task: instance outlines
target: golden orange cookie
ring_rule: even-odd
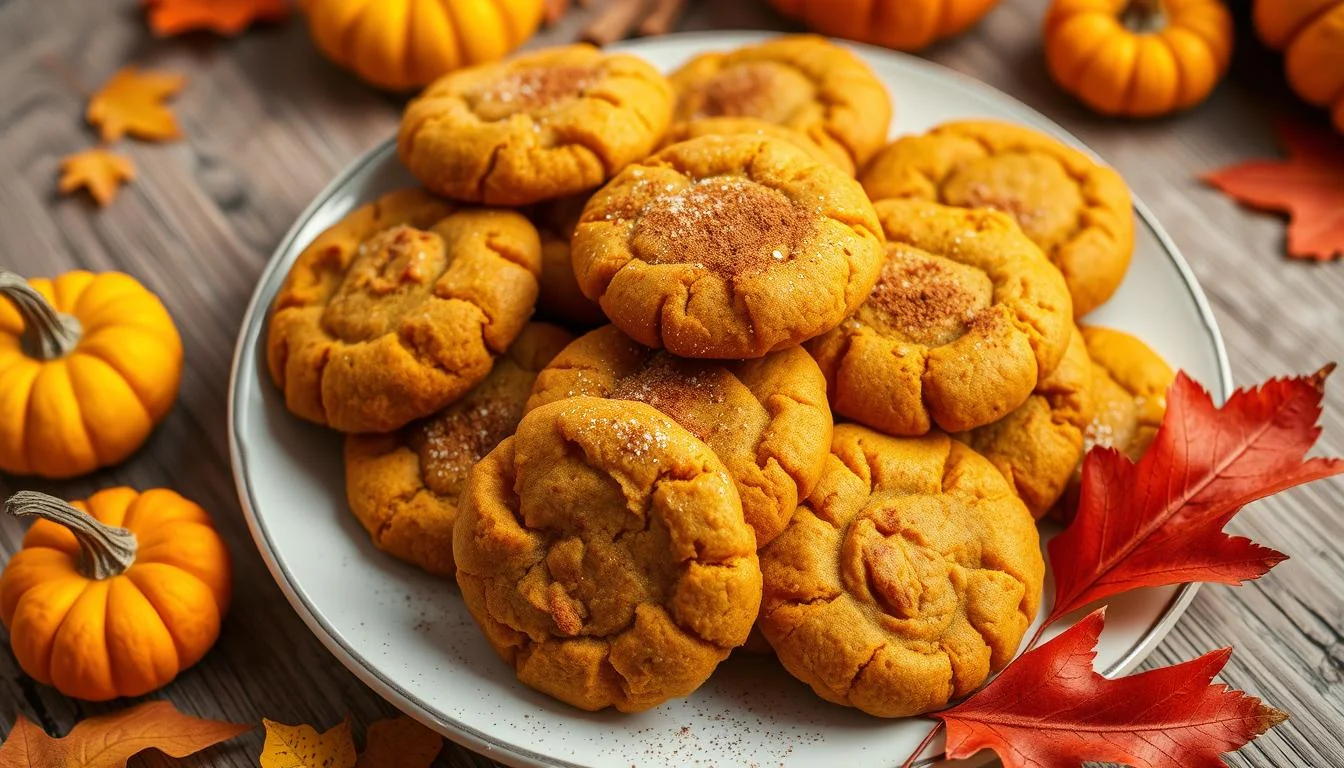
[[[299,255],[273,305],[267,340],[268,367],[293,414],[347,432],[388,432],[443,408],[487,376],[494,356],[508,348],[533,311],[540,268],[540,246],[536,230],[522,215],[511,211],[459,208],[414,189],[394,192],[356,210],[320,235]]]
[[[676,123],[670,128],[663,141],[664,146],[707,135],[731,135],[746,134],[783,140],[801,149],[818,162],[832,163],[849,175],[854,175],[855,167],[852,159],[847,152],[836,145],[831,145],[830,149],[824,148],[802,132],[786,126],[751,117],[709,117]]]
[[[1174,372],[1159,355],[1136,337],[1118,330],[1095,326],[1082,326],[1081,330],[1092,364],[1094,415],[1083,431],[1084,452],[1095,446],[1114,448],[1135,461],[1142,457],[1153,440],[1166,412],[1166,394],[1175,377]],[[1080,474],[1080,466],[1071,477],[1068,489],[1050,513],[1051,518],[1064,522],[1072,521],[1077,508]]]
[[[839,327],[808,345],[828,379],[832,407],[839,413],[892,435],[920,435],[935,425],[952,433],[995,422],[1024,403],[1041,378],[1053,371],[1064,353],[1072,327],[1069,295],[1061,277],[1008,216],[992,211],[958,209],[915,200],[884,200],[876,206],[888,242],[882,273],[866,302]]]
[[[1049,136],[1021,126],[987,121],[947,123],[923,135],[902,137],[880,151],[863,170],[859,177],[872,199],[913,198],[963,207],[996,209],[1010,214],[1064,275],[1072,296],[1075,316],[1081,316],[1105,302],[1122,282],[1132,255],[1135,234],[1131,197],[1123,178],[1112,169]]]
[[[806,498],[821,473],[828,450],[832,421],[826,398],[826,382],[815,362],[800,347],[782,350],[754,360],[721,362],[684,359],[640,345],[611,325],[587,333],[564,349],[538,377],[527,409],[562,399],[581,395],[642,402],[654,407],[705,442],[725,465],[739,492],[746,521],[754,529],[758,546],[762,546],[783,530],[800,498]]]
[[[542,264],[537,310],[541,316],[570,328],[589,328],[607,323],[607,319],[598,305],[583,295],[575,277],[571,252],[571,242],[581,214],[588,199],[588,195],[579,195],[538,204],[528,213],[540,233]]]
[[[472,470],[455,529],[454,549],[463,599],[491,645],[526,684],[579,708],[641,711],[696,690],[733,648],[745,642],[760,604],[761,579],[752,532],[744,520],[739,499],[724,466],[702,442],[648,405],[578,396],[537,408],[522,419],[515,436],[504,441]]]
[[[689,358],[751,358],[801,343],[834,327],[864,299],[876,278],[883,254],[881,233],[871,205],[859,185],[832,165],[817,162],[787,142],[751,135],[701,137],[676,144],[626,169],[588,201],[572,244],[575,271],[585,295],[598,301],[612,322],[637,341]]]
[[[458,502],[471,467],[515,431],[537,374],[573,337],[563,329],[542,323],[529,323],[484,380],[457,401],[430,417],[414,422],[396,433],[348,435],[345,442],[345,471],[347,498],[352,511],[380,549],[436,575],[451,577],[455,572],[452,537]]]
[[[892,438],[849,424],[837,426],[827,469],[811,498],[797,510],[787,530],[760,552],[764,592],[759,626],[787,670],[827,700],[882,717],[905,717],[935,710],[972,691],[1011,660],[1039,605],[1045,571],[1034,520],[996,468],[969,448],[939,432],[917,438]]]
[[[623,54],[606,54],[588,45],[571,45],[525,54],[503,62],[457,70],[436,81],[408,105],[402,119],[398,142],[399,156],[410,172],[432,191],[458,200],[504,205],[518,205],[562,197],[597,187],[627,164],[646,156],[656,145],[669,124],[673,99],[668,81],[643,59]]]
[[[677,96],[675,119],[681,121],[710,117],[752,117],[800,131],[831,155],[844,154],[855,167],[861,166],[885,141],[892,115],[890,94],[869,67],[855,54],[816,35],[785,36],[725,53],[717,52],[698,55],[669,77]]]
[[[1063,359],[1053,372],[1041,379],[1026,402],[1000,420],[953,437],[965,442],[997,467],[1036,519],[1042,517],[1063,493],[1083,454],[1083,432],[1093,418],[1093,385],[1092,366],[1081,334],[1073,330]]]

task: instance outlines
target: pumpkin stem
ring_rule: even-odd
[[[81,324],[74,316],[58,312],[49,302],[20,275],[0,268],[0,295],[9,300],[15,307],[23,318],[25,330],[21,341],[25,354],[41,360],[52,360],[65,356],[76,348],[82,332]]]
[[[124,572],[134,563],[137,549],[137,540],[133,532],[123,528],[116,528],[106,525],[61,499],[40,492],[20,491],[11,496],[5,503],[5,511],[17,518],[33,516],[59,524],[71,531],[81,548],[77,568],[85,578],[104,579],[119,575]]]
[[[1159,32],[1167,27],[1167,16],[1161,0],[1129,0],[1120,17],[1121,23],[1127,28],[1135,33],[1146,34]]]

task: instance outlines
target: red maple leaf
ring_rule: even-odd
[[[1305,457],[1320,435],[1321,400],[1332,365],[1311,376],[1270,380],[1258,388],[1237,390],[1222,408],[1215,407],[1207,392],[1182,373],[1169,389],[1167,413],[1151,446],[1136,464],[1114,450],[1092,450],[1085,459],[1078,515],[1069,528],[1050,542],[1048,550],[1056,585],[1054,607],[1046,623],[1097,600],[1132,589],[1199,581],[1235,584],[1261,576],[1286,556],[1245,539],[1224,534],[1223,528],[1244,504],[1310,481],[1344,473],[1344,460]]]
[[[1249,695],[1211,682],[1230,657],[1231,648],[1214,651],[1191,661],[1109,681],[1094,671],[1095,647],[1104,624],[1104,609],[1095,612],[1041,647],[1023,654],[980,691],[956,707],[931,715],[947,725],[947,758],[966,758],[985,748],[996,752],[1007,768],[1050,768],[1080,765],[1084,760],[1122,763],[1140,768],[1221,768],[1221,755],[1238,749],[1288,717]]]
[[[1289,156],[1285,161],[1257,160],[1228,167],[1204,176],[1204,180],[1245,205],[1289,214],[1288,251],[1290,256],[1325,261],[1344,255],[1344,140],[1339,135],[1294,122],[1284,121],[1278,125],[1278,136]]]
[[[187,31],[208,30],[218,34],[230,36],[238,34],[255,22],[283,22],[290,13],[289,0],[142,0],[148,11],[149,25],[156,36],[164,37],[176,35]]]

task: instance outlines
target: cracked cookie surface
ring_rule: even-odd
[[[558,354],[536,380],[527,410],[569,397],[588,396],[642,402],[652,406],[704,441],[725,465],[738,490],[747,523],[754,529],[758,548],[773,539],[787,523],[801,498],[806,498],[820,476],[828,450],[833,425],[822,374],[810,356],[800,348],[785,349],[754,360],[720,362],[685,359],[640,345],[613,326],[604,326],[578,339]]]
[[[547,404],[525,415],[514,437],[505,440],[472,470],[455,529],[454,550],[463,599],[488,641],[524,683],[581,709],[641,711],[694,691],[748,634],[760,604],[761,578],[752,532],[744,521],[737,493],[722,464],[707,446],[661,413],[641,403],[578,397]]]
[[[883,260],[882,235],[871,204],[857,183],[832,165],[819,163],[789,143],[755,135],[707,136],[682,142],[628,167],[594,195],[584,210],[572,245],[575,273],[586,296],[597,300],[614,324],[637,341],[683,357],[730,359],[752,358],[801,343],[834,327],[868,295]]]
[[[713,52],[696,56],[669,77],[677,96],[675,119],[681,121],[718,117],[747,117],[778,124],[801,132],[830,155],[846,158],[851,167],[859,167],[885,142],[892,115],[891,98],[884,85],[860,57],[822,37],[811,35],[785,36],[729,52]]]
[[[971,449],[939,432],[918,438],[893,438],[849,424],[837,426],[827,469],[810,499],[798,508],[788,528],[760,553],[765,588],[759,626],[785,668],[825,699],[881,717],[906,717],[941,708],[953,699],[968,694],[1011,660],[1039,605],[1045,570],[1034,520],[997,470]]]
[[[750,135],[778,139],[794,145],[819,162],[832,164],[849,175],[854,175],[855,169],[853,161],[846,152],[827,150],[800,131],[786,126],[751,117],[705,117],[674,124],[668,131],[663,140],[664,147],[690,139],[708,135]]]
[[[428,189],[457,200],[503,205],[520,205],[562,197],[595,188],[627,164],[648,155],[671,121],[672,91],[666,79],[644,60],[626,54],[606,54],[589,45],[571,45],[525,54],[503,62],[458,70],[436,81],[406,107],[398,138],[399,158]]]
[[[393,433],[352,435],[346,437],[344,455],[347,498],[351,509],[377,547],[396,557],[439,576],[452,577],[455,572],[452,537],[458,502],[471,468],[516,429],[537,374],[573,337],[564,330],[544,323],[529,323],[493,367],[489,375],[457,401],[437,413]]]
[[[872,199],[901,198],[921,199],[960,207],[994,209],[1010,214],[1063,274],[1072,296],[1075,317],[1084,315],[1110,298],[1125,276],[1134,248],[1134,218],[1129,190],[1119,173],[1049,136],[1021,126],[987,121],[969,121],[944,124],[923,135],[902,137],[876,153],[859,177]]]
[[[995,422],[1024,403],[1040,379],[1052,372],[1063,356],[1073,326],[1068,292],[1060,275],[1010,218],[998,212],[953,208],[923,201],[888,199],[875,204],[887,240],[880,276],[863,305],[840,326],[807,345],[827,377],[834,411],[893,435],[920,435],[937,426],[951,433]]]
[[[1088,429],[1094,413],[1092,364],[1080,332],[1073,329],[1063,358],[1054,371],[1040,380],[1026,402],[1000,420],[964,433],[954,435],[990,461],[1000,470],[1035,518],[1043,517],[1063,494],[1081,459],[1084,449],[1084,430]]]
[[[460,208],[416,189],[394,192],[356,210],[317,237],[297,258],[274,302],[267,337],[268,368],[293,414],[345,432],[386,432],[438,411],[488,375],[494,356],[504,351],[521,330],[534,307],[541,262],[537,231],[524,217],[512,211]]]

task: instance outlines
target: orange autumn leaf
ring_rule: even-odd
[[[177,93],[185,85],[185,77],[172,73],[140,70],[132,65],[117,72],[90,100],[86,115],[87,121],[99,129],[101,138],[106,142],[115,141],[128,134],[141,139],[159,141],[179,139],[182,134],[173,113],[163,102]]]
[[[355,768],[429,768],[441,750],[444,740],[442,736],[410,718],[402,717],[374,722],[368,727],[365,750],[359,757]]]
[[[284,0],[145,0],[149,24],[153,32],[159,37],[176,35],[187,31],[206,30],[229,36],[236,35],[255,22],[279,22],[285,20],[290,12],[289,4]]]
[[[290,726],[263,718],[266,735],[260,760],[260,768],[355,768],[356,756],[349,717],[340,724],[319,735],[311,726],[305,725]]]
[[[108,205],[116,196],[120,185],[135,180],[135,168],[130,159],[101,148],[96,148],[66,156],[61,163],[62,174],[58,183],[58,189],[64,195],[82,188],[86,189],[99,207]]]
[[[131,757],[145,750],[156,749],[171,757],[185,757],[250,730],[251,726],[198,718],[182,714],[168,701],[152,701],[116,712],[88,718],[76,724],[66,736],[56,739],[20,714],[7,739],[0,747],[0,768],[124,768]]]

